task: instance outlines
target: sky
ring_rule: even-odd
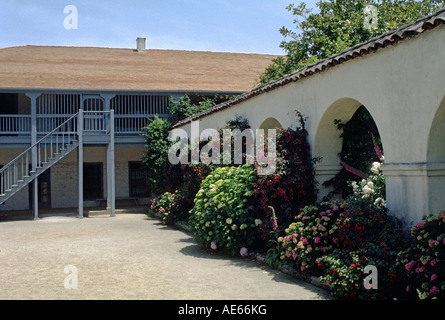
[[[0,0],[0,48],[27,45],[78,46],[124,48],[136,48],[136,37],[145,37],[147,49],[166,49],[276,54],[285,54],[279,46],[284,39],[278,30],[282,27],[293,28],[293,15],[285,9],[288,4],[301,2],[289,0],[107,0]],[[308,7],[315,7],[316,0],[307,0]]]

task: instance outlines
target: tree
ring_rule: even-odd
[[[166,119],[156,116],[150,120],[149,123],[144,128],[144,135],[147,141],[146,146],[146,151],[143,157],[143,163],[147,171],[148,178],[147,182],[151,190],[152,190],[156,193],[161,193],[167,190],[167,188],[164,177],[165,165],[168,160],[167,152],[170,144],[168,137],[171,127],[171,123]]]
[[[322,0],[316,3],[319,12],[313,13],[303,1],[297,5],[291,4],[285,8],[295,16],[294,22],[296,30],[291,30],[283,26],[279,31],[285,39],[281,42],[280,47],[285,51],[286,57],[277,57],[260,77],[260,84],[264,84],[323,59],[343,51],[348,48],[368,40],[385,32],[393,30],[445,7],[445,0]]]

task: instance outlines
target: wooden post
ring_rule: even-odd
[[[83,162],[83,109],[79,109],[78,120],[78,126],[77,130],[78,138],[78,210],[79,218],[83,218]]]
[[[108,176],[107,177],[107,187],[108,191],[107,204],[107,210],[109,210],[111,218],[115,216],[115,156],[114,121],[114,111],[112,108],[110,111],[109,123],[110,135],[110,141],[107,148],[107,172]]]
[[[31,102],[31,145],[34,145],[37,141],[37,102],[36,104],[37,99],[40,95],[40,93],[25,93],[30,98]],[[32,200],[33,198],[32,209],[35,220],[39,219],[38,210],[38,177],[36,177],[33,182],[33,189]],[[31,151],[31,161],[32,171],[37,171],[37,154],[38,150],[37,147],[33,147]]]
[[[103,94],[101,95],[104,99],[104,111],[109,112],[105,115],[108,120],[106,124],[106,130],[108,131],[110,139],[106,149],[107,157],[107,171],[106,169],[107,177],[107,206],[106,210],[109,212],[111,217],[115,217],[115,158],[114,125],[114,109],[111,108],[111,100],[116,96],[113,94]]]

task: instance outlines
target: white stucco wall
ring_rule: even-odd
[[[445,197],[438,195],[439,190],[445,190],[445,158],[434,159],[434,174],[429,164],[428,153],[430,133],[433,122],[438,116],[444,119],[445,75],[445,27],[442,25],[421,35],[333,67],[325,71],[258,95],[226,109],[199,119],[200,129],[213,128],[217,129],[225,125],[226,121],[232,119],[237,115],[247,118],[252,128],[257,130],[266,118],[273,117],[281,123],[284,128],[298,126],[298,119],[293,112],[297,110],[308,117],[306,124],[314,156],[321,156],[324,160],[317,167],[317,177],[320,183],[332,177],[339,170],[339,160],[337,155],[340,151],[341,145],[339,133],[334,124],[334,119],[349,120],[360,105],[364,104],[373,117],[381,136],[385,153],[385,161],[384,172],[387,177],[387,196],[388,206],[394,214],[404,219],[408,224],[420,220],[424,214],[435,213],[441,208],[445,210]],[[436,120],[435,135],[440,141],[434,144],[434,148],[440,147],[444,148],[445,132],[443,123]],[[181,127],[190,133],[190,124],[186,124]],[[321,195],[328,191],[321,189]]]

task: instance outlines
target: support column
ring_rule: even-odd
[[[107,210],[110,214],[111,218],[115,216],[115,152],[114,129],[114,111],[113,108],[110,112],[109,124],[110,134],[110,141],[107,147]]]
[[[114,120],[114,109],[111,108],[111,99],[116,96],[113,94],[103,94],[101,95],[104,99],[104,111],[109,112],[108,117],[107,128],[109,135],[110,140],[107,146],[107,171],[107,212],[109,212],[111,217],[115,217],[115,153]]]
[[[83,213],[83,109],[79,109],[78,120],[78,126],[77,130],[78,136],[78,212],[79,218],[83,218],[84,214]]]
[[[30,98],[31,102],[31,147],[37,142],[37,103],[36,105],[37,98],[42,94],[38,93],[25,93]],[[38,210],[38,176],[33,181],[33,192],[32,197],[33,201],[32,206],[32,210],[35,220],[39,219]],[[38,152],[37,147],[34,146],[31,151],[31,171],[37,172],[37,153]]]
[[[381,167],[386,180],[386,193],[387,207],[390,213],[401,219],[404,223],[407,230],[413,225],[421,220],[424,215],[429,215],[428,174],[428,163],[386,163]]]

